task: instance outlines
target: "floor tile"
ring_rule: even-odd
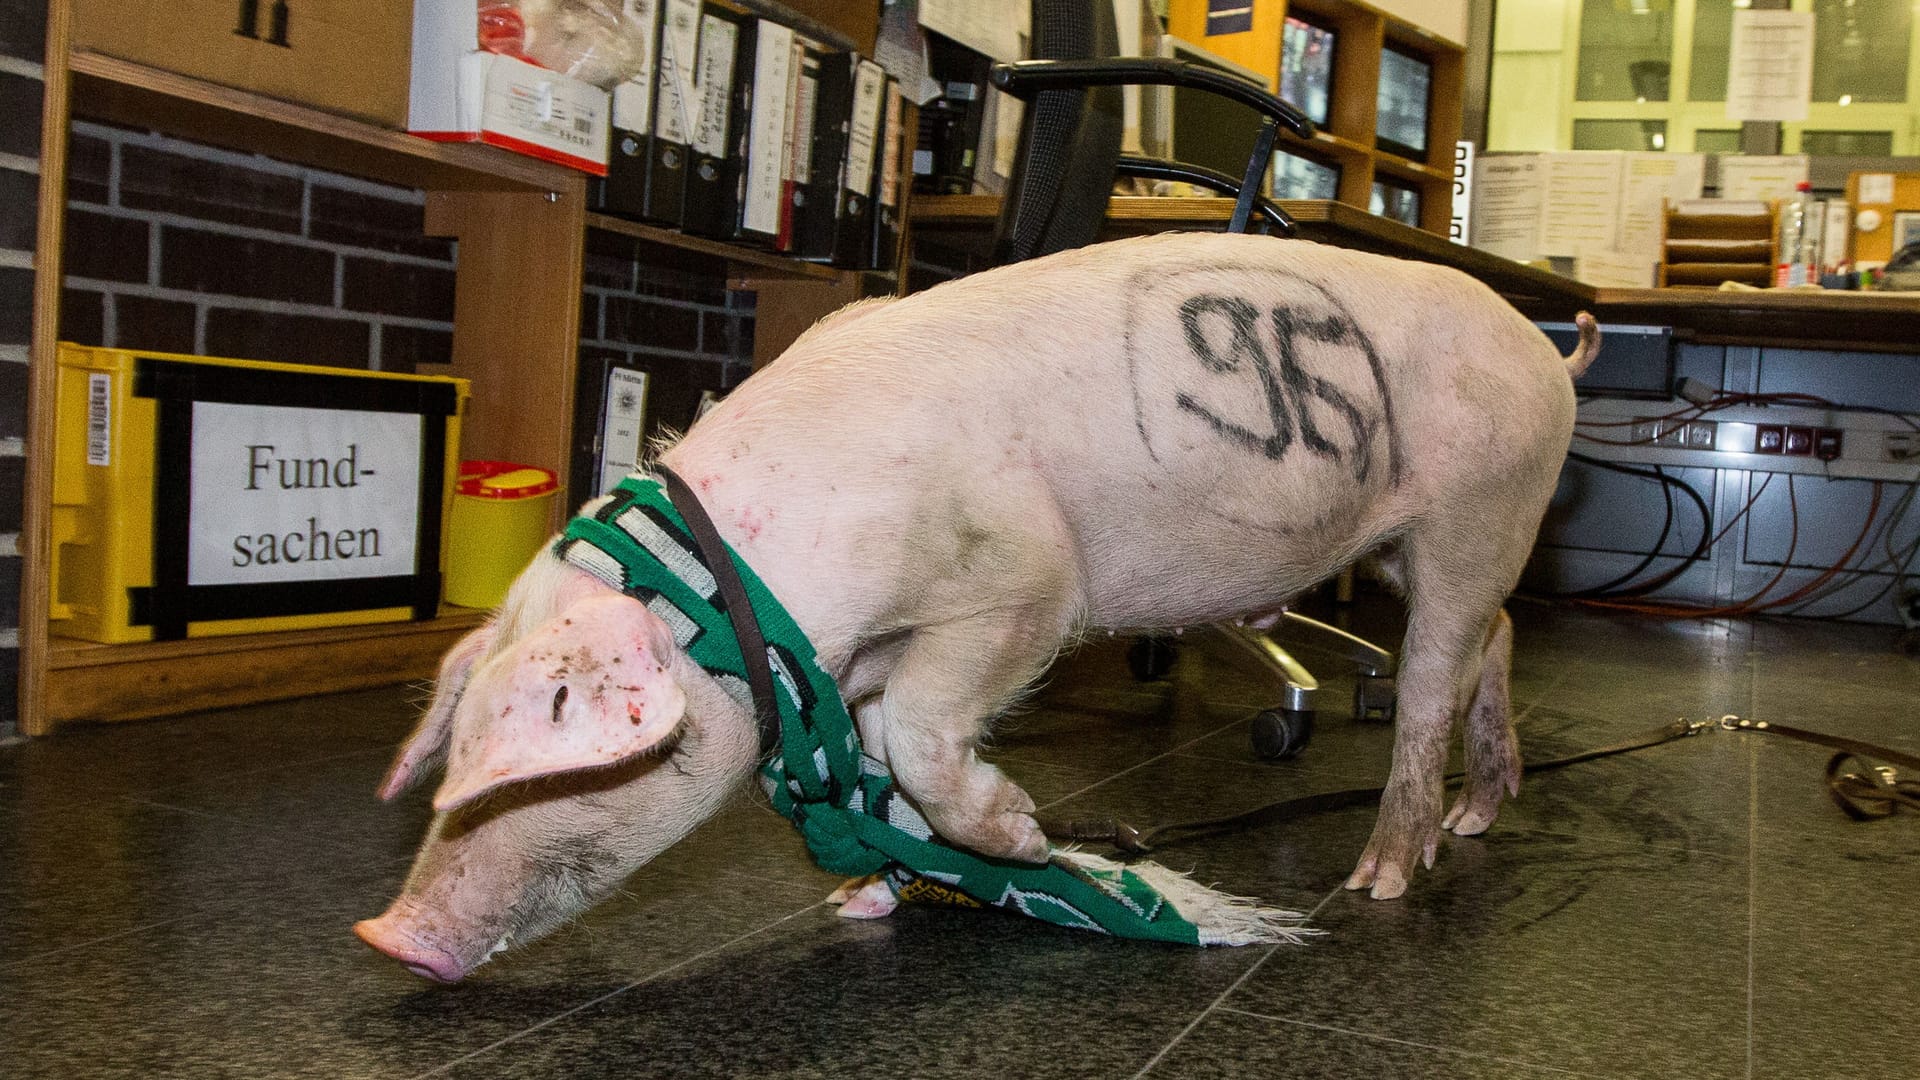
[[[1328,1080],[1505,1080],[1565,1080],[1590,1075],[1466,1051],[1426,1046],[1223,1008],[1208,1015],[1144,1074],[1148,1078],[1245,1076],[1254,1077],[1307,1076]]]

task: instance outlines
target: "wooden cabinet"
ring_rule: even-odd
[[[587,213],[584,174],[480,145],[438,143],[324,112],[71,48],[69,0],[53,0],[50,15],[38,234],[22,555],[20,723],[26,734],[43,734],[65,721],[127,719],[385,684],[429,676],[445,647],[484,618],[484,612],[451,608],[424,622],[124,645],[102,645],[50,637],[48,579],[55,356],[60,299],[68,133],[72,116],[83,115],[427,192],[427,231],[459,239],[452,374],[472,380],[472,396],[463,432],[463,456],[565,463],[571,450],[583,248],[588,227],[602,228],[638,238],[662,263],[727,276],[734,287],[763,289],[762,309],[778,308],[755,337],[760,356],[773,356],[813,319],[857,294],[860,276]],[[554,504],[555,526],[573,503],[564,493]]]
[[[1366,210],[1370,206],[1376,182],[1419,192],[1418,227],[1446,236],[1452,212],[1454,153],[1461,132],[1465,49],[1422,28],[1356,0],[1293,0],[1253,5],[1250,29],[1208,35],[1209,5],[1198,0],[1177,0],[1169,5],[1168,33],[1269,77],[1269,90],[1280,92],[1283,28],[1287,15],[1296,14],[1336,33],[1327,122],[1309,145],[1292,144],[1295,150],[1341,170],[1337,201]],[[1377,133],[1382,56],[1387,50],[1401,53],[1430,66],[1425,154],[1410,156],[1383,146]]]

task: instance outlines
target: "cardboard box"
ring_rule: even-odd
[[[75,47],[397,128],[406,126],[412,11],[410,0],[168,0],[72,0],[73,42]]]
[[[580,80],[514,58],[480,50],[476,0],[415,0],[413,9],[412,66],[406,128],[413,133],[432,140],[482,142],[576,168],[598,177],[607,174],[611,103],[607,92]]]

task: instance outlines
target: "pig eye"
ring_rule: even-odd
[[[568,698],[569,690],[566,685],[562,685],[555,692],[552,703],[552,722],[557,724],[563,721],[562,711]]]

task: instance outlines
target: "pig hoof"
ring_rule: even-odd
[[[866,920],[883,918],[891,914],[898,905],[898,900],[890,886],[877,875],[866,879],[856,879],[843,886],[829,898],[830,902],[840,902],[837,915],[842,918]],[[849,893],[849,888],[857,884],[858,888]]]
[[[877,874],[845,880],[826,900],[827,903],[837,904],[844,903],[867,886],[881,880],[881,876]]]
[[[1475,836],[1484,833],[1495,820],[1497,807],[1485,807],[1463,795],[1452,805],[1441,826],[1459,836]]]

